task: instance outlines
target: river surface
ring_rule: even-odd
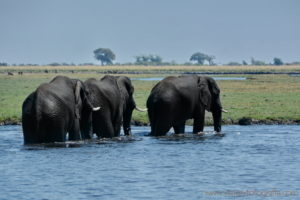
[[[217,135],[212,131],[212,127],[206,127],[204,135],[193,135],[188,133],[180,136],[171,135],[157,138],[146,136],[149,132],[149,127],[133,127],[133,136],[129,137],[124,136],[110,140],[100,140],[94,139],[89,141],[50,145],[24,146],[23,141],[22,130],[20,126],[0,126],[0,200],[36,200],[49,199],[53,200],[106,199],[235,199],[300,199],[300,126],[294,125],[281,126],[275,125],[260,125],[258,126],[223,126],[223,135]],[[187,127],[187,132],[192,131],[191,127]]]

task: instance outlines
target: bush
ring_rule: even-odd
[[[1,63],[0,61],[0,66],[8,66],[8,64],[4,62]]]
[[[239,66],[243,64],[236,62],[235,62],[230,62],[226,65],[231,66]]]
[[[282,60],[280,58],[276,58],[276,56],[273,60],[273,64],[277,66],[282,65],[284,64]]]
[[[255,60],[253,57],[251,60],[251,65],[255,65],[262,66],[260,65],[265,65],[267,64],[263,61]]]

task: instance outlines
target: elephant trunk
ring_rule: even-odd
[[[123,115],[123,124],[124,134],[127,135],[131,135],[131,126],[130,126],[132,115],[132,111],[133,111],[132,109],[128,109]]]
[[[221,132],[222,114],[222,110],[221,109],[219,110],[219,109],[212,112],[214,124],[214,131],[219,132]]]
[[[92,114],[88,108],[83,108],[82,115],[80,122],[80,126],[82,139],[91,139],[93,135],[92,124]]]

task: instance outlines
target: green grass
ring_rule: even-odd
[[[298,103],[300,98],[300,77],[291,77],[287,75],[255,75],[245,81],[224,81],[219,84],[222,91],[222,100],[224,107],[230,111],[229,113],[224,115],[226,119],[231,119],[235,121],[243,117],[248,117],[259,120],[272,120],[287,121],[291,120],[294,121],[300,119],[300,104]]]
[[[223,107],[230,112],[223,115],[223,118],[226,123],[237,123],[240,118],[247,117],[257,120],[300,121],[300,77],[293,77],[286,75],[246,75],[249,79],[240,81],[234,80],[217,81],[221,89],[221,98]],[[8,76],[5,74],[0,74],[0,122],[9,121],[20,122],[21,116],[21,107],[25,98],[38,87],[41,83],[48,82],[58,74],[50,73],[26,73],[22,76],[18,75]],[[135,90],[134,97],[138,106],[145,108],[147,99],[153,86],[158,82],[156,81],[144,81],[132,80]],[[104,74],[92,73],[65,73],[64,75],[85,80],[91,77],[100,78]],[[133,116],[133,120],[144,123],[148,123],[147,113],[143,113],[134,111]],[[129,74],[128,77],[161,77],[167,75],[155,74]],[[231,77],[234,75],[226,75]]]

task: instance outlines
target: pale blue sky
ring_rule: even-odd
[[[211,55],[216,55],[216,63],[226,63],[230,61],[250,61],[251,57],[269,62],[275,57],[280,57],[284,62],[300,61],[300,0],[295,0],[0,0],[0,62],[17,63],[29,63],[46,64],[52,62],[72,62],[76,63],[97,62],[93,56],[93,50],[100,47],[110,48],[116,55],[116,62],[134,62],[134,56],[145,54],[158,54],[166,61],[175,61],[181,63],[188,61],[191,55],[198,51]]]

